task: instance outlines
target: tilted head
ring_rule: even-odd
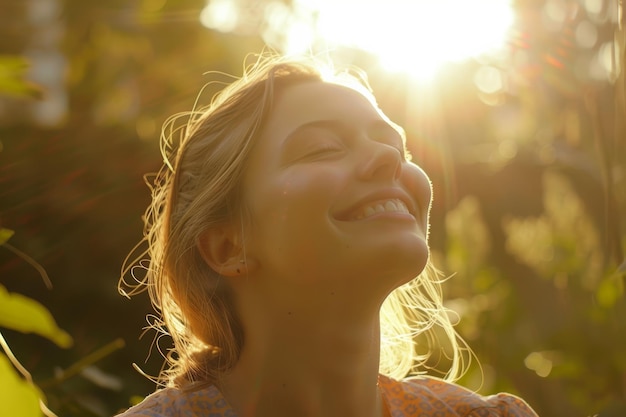
[[[375,106],[375,102],[364,79],[344,72],[339,75],[329,75],[328,67],[310,59],[301,60],[272,58],[261,60],[247,71],[244,76],[220,92],[208,107],[189,113],[187,124],[181,128],[176,127],[177,118],[169,121],[162,136],[165,162],[153,185],[153,202],[146,215],[146,237],[150,262],[147,279],[142,285],[147,286],[156,309],[161,313],[163,324],[174,341],[176,357],[169,357],[171,368],[166,376],[176,386],[190,382],[213,383],[237,362],[245,337],[235,306],[233,290],[219,267],[211,267],[200,249],[203,236],[223,224],[241,225],[239,248],[243,248],[244,230],[247,225],[247,208],[243,187],[255,146],[273,114],[274,106],[281,93],[294,86],[315,83],[331,83],[345,86],[363,95]],[[406,373],[416,359],[412,341],[415,334],[438,323],[454,339],[450,324],[442,308],[438,283],[425,275],[397,289],[384,305],[382,313],[383,335],[395,338],[390,360],[383,349],[382,372]],[[430,184],[425,176],[425,210],[430,209]],[[175,134],[180,134],[179,143],[173,143]],[[413,310],[407,318],[407,306]],[[245,263],[245,252],[240,257]]]

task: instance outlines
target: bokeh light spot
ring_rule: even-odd
[[[563,0],[549,0],[545,5],[543,10],[546,18],[553,22],[557,24],[558,28],[566,19],[567,15],[567,11],[566,6]]]
[[[606,76],[610,81],[614,81],[615,77],[616,77],[620,70],[619,65],[620,61],[619,56],[619,52],[617,49],[617,45],[613,42],[605,42],[601,47],[598,53],[598,60],[601,66],[605,72]]]
[[[579,45],[584,48],[592,48],[596,43],[598,39],[598,35],[597,31],[596,26],[587,20],[582,20],[577,26],[575,32],[575,37],[578,44]]]
[[[603,0],[584,0],[584,6],[586,10],[589,14],[596,15],[601,13],[603,5]]]
[[[235,3],[229,0],[212,0],[205,6],[200,15],[200,20],[203,26],[212,29],[223,32],[231,32],[237,27],[238,21],[238,13]]]
[[[474,78],[474,82],[478,89],[485,93],[489,94],[493,94],[501,91],[504,87],[504,83],[502,77],[501,71],[493,66],[482,66],[476,71]]]
[[[532,352],[525,358],[524,363],[527,368],[534,371],[538,376],[546,378],[551,373],[553,366],[553,361],[543,352]]]

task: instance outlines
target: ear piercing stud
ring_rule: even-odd
[[[243,265],[247,262],[243,259],[240,259],[239,262],[239,264]],[[241,272],[240,268],[237,268],[236,270],[238,274],[241,274]]]

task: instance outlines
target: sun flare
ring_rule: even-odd
[[[365,51],[374,55],[382,67],[389,71],[406,73],[417,79],[429,79],[444,63],[458,61],[500,49],[505,43],[514,19],[511,0],[365,0],[294,0],[289,7],[282,2],[268,1],[260,12],[255,12],[256,18],[264,21],[251,26],[262,27],[261,34],[266,42],[288,54],[297,54],[346,47]],[[213,29],[228,32],[245,27],[252,13],[233,0],[209,0],[200,17],[202,24]]]
[[[387,0],[383,1],[343,0],[297,0],[300,4],[311,9],[316,14],[315,29],[319,36],[330,44],[355,47],[369,52],[377,56],[382,66],[389,70],[407,73],[417,78],[429,78],[446,62],[461,60],[495,50],[503,46],[506,41],[507,33],[513,22],[513,10],[508,0],[480,0],[471,2],[466,0]]]

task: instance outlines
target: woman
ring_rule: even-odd
[[[165,164],[155,181],[152,205],[146,216],[146,237],[150,262],[147,279],[128,294],[147,288],[176,349],[168,358],[170,367],[162,376],[166,386],[121,416],[292,416],[535,416],[522,400],[507,394],[484,398],[447,381],[425,377],[402,380],[411,370],[415,374],[429,357],[416,355],[415,340],[431,341],[436,334],[446,334],[452,355],[449,379],[456,377],[462,365],[459,343],[441,302],[439,282],[429,262],[428,219],[432,193],[429,178],[406,154],[404,132],[380,111],[371,93],[359,77],[345,73],[331,76],[313,60],[261,59],[243,77],[222,91],[207,109],[191,113],[177,146],[171,142],[178,130],[171,119],[164,144]]]

